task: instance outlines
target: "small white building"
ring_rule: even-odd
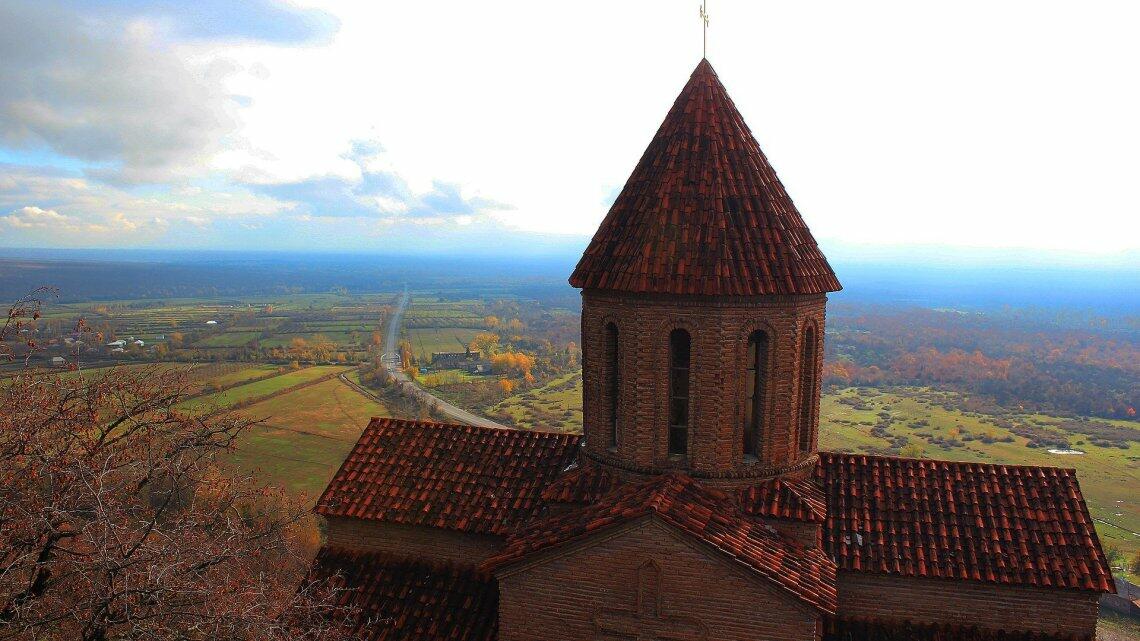
[[[140,339],[136,339],[138,340],[134,340],[132,344],[139,347],[143,347],[145,346],[145,342]]]
[[[60,356],[55,356],[51,358],[51,365],[55,367],[63,367],[66,363],[65,359]]]
[[[124,348],[126,345],[126,340],[120,339],[106,344],[106,347],[113,348]]]
[[[206,325],[211,326],[215,326],[219,323],[215,320],[210,320],[206,322]]]

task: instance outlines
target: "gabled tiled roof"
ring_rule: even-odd
[[[812,294],[838,290],[842,287],[780,181],[707,60],[702,60],[686,84],[590,243],[569,281],[574,287],[657,293],[720,295]]]
[[[551,480],[575,460],[580,436],[559,433],[487,428],[388,418],[373,418],[317,503],[316,512],[326,516],[342,516],[479,533],[504,534],[519,522],[535,515],[542,506],[541,493]]]
[[[787,519],[809,522],[822,522],[826,516],[826,502],[820,487],[811,480],[787,480],[780,478],[775,478],[756,485],[743,488],[738,492],[738,500],[742,510],[747,514],[754,516]]]
[[[595,502],[614,488],[616,482],[613,476],[599,466],[588,463],[580,466],[575,464],[573,468],[558,476],[542,493],[542,497],[545,501],[553,503],[588,504]]]
[[[965,579],[995,583],[1112,591],[1112,578],[1073,470],[1047,467],[1028,467],[821,452],[817,475],[827,500],[828,515],[823,534],[826,548],[842,569],[922,577]]]
[[[315,558],[312,576],[319,580],[331,579],[342,591],[338,592],[336,606],[341,615],[351,617],[353,638],[363,641],[493,641],[497,638],[498,620],[498,588],[491,576],[474,568],[442,563],[401,559],[378,553],[368,553],[324,547]]]
[[[484,568],[498,568],[534,553],[584,539],[597,532],[645,516],[653,515],[669,525],[741,563],[793,597],[825,612],[836,612],[836,566],[820,550],[805,548],[781,538],[770,528],[745,517],[726,494],[703,486],[684,474],[671,473],[640,482],[622,485],[596,503],[565,514],[545,519],[528,526],[509,539],[503,551],[486,562]]]

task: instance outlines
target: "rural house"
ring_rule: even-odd
[[[1073,470],[836,453],[817,450],[826,299],[842,286],[708,61],[699,62],[572,274],[569,282],[583,291],[584,435],[494,429],[385,418],[371,421],[316,505],[327,521],[328,542],[314,565],[317,575],[344,574],[344,599],[365,610],[357,631],[362,639],[547,641],[596,639],[743,640],[1092,640],[1102,593],[1113,591],[1112,578]]]

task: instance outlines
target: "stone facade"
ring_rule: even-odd
[[[371,552],[382,552],[411,560],[427,559],[477,565],[491,556],[502,547],[503,537],[454,531],[428,527],[403,525],[374,520],[366,520],[347,517],[326,517],[326,540],[328,545],[337,548]]]
[[[583,292],[582,337],[584,360],[584,422],[588,455],[620,472],[644,474],[679,468],[702,480],[732,484],[735,479],[755,479],[811,467],[816,449],[826,295],[743,297],[718,297],[643,295],[587,290]],[[681,328],[691,336],[689,444],[686,456],[669,455],[667,440],[670,331]],[[756,330],[767,331],[769,344],[762,450],[759,459],[745,454],[743,449],[748,337]],[[613,437],[611,382],[614,362],[609,356],[606,331],[611,323],[617,330],[617,360],[620,383],[617,404],[616,444]],[[807,367],[814,368],[812,390],[801,396],[803,339],[810,326],[818,338]],[[800,398],[807,398],[808,427],[807,448],[800,448]]]
[[[1033,631],[1050,635],[1084,637],[1096,629],[1099,593],[1086,590],[1047,589],[1024,586],[995,585],[969,581],[902,577],[862,572],[841,571],[839,575],[839,615],[844,618],[978,626],[999,630]]]
[[[665,638],[680,641],[740,641],[762,639],[774,641],[804,641],[817,639],[821,623],[820,614],[768,584],[650,518],[591,538],[585,543],[497,572],[500,592],[499,615],[499,641],[537,641],[587,639]]]

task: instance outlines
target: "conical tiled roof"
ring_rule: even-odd
[[[818,294],[842,288],[800,215],[708,61],[702,60],[685,86],[590,243],[569,281],[575,287],[651,293],[722,295]]]

